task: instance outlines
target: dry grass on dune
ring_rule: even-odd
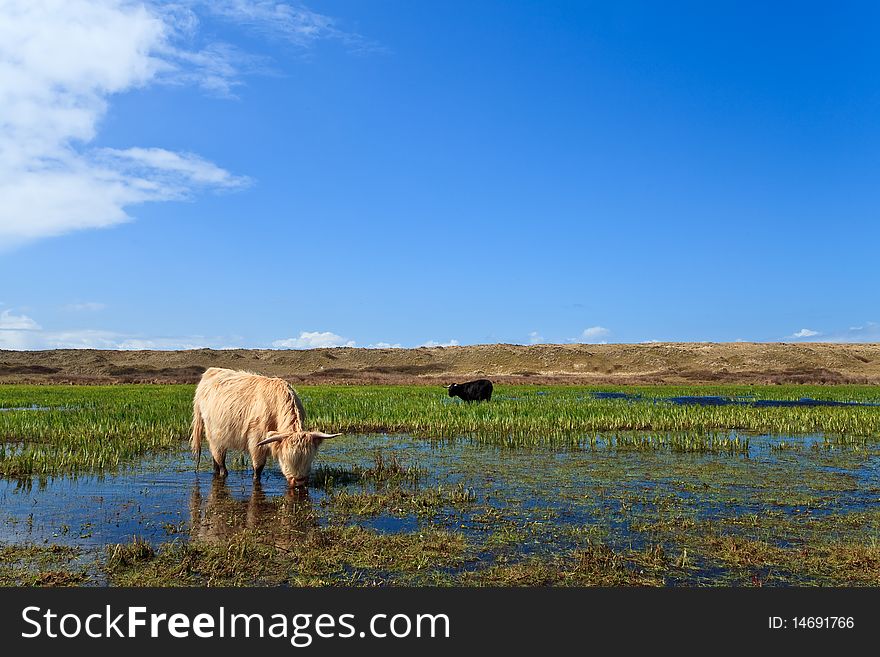
[[[193,383],[208,366],[221,366],[281,376],[300,383],[403,384],[434,384],[486,375],[501,383],[645,384],[712,383],[880,383],[880,344],[774,343],[653,343],[593,345],[580,344],[527,346],[503,344],[407,349],[374,349],[338,348],[303,350],[244,350],[128,351],[88,350],[0,351],[0,383]]]

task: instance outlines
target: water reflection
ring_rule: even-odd
[[[198,478],[193,484],[190,497],[190,539],[210,544],[225,544],[232,538],[247,530],[262,538],[268,538],[277,545],[302,541],[319,523],[307,489],[289,489],[281,496],[267,497],[260,482],[254,484],[249,498],[245,500],[236,499],[224,479],[214,477],[206,499],[202,493]]]

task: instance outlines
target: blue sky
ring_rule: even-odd
[[[0,10],[0,348],[98,347],[129,348],[360,346],[485,343],[695,341],[880,341],[877,270],[880,109],[878,10],[869,3],[834,6],[826,3],[350,2],[181,1],[169,3],[4,1]]]

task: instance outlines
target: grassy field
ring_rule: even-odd
[[[769,433],[790,435],[823,433],[827,440],[859,443],[880,437],[880,407],[753,408],[746,406],[697,406],[666,403],[631,403],[625,400],[593,399],[589,394],[597,388],[573,386],[498,386],[491,404],[464,404],[446,397],[442,389],[420,386],[300,386],[298,390],[306,406],[308,426],[329,431],[353,433],[407,433],[438,441],[464,438],[512,448],[517,447],[667,449],[690,451],[744,451],[748,433]],[[0,386],[0,408],[11,409],[0,412],[0,476],[17,477],[95,472],[120,467],[152,452],[177,449],[189,434],[193,385],[91,386]],[[796,399],[807,397],[845,401],[880,401],[880,386],[657,386],[624,388],[627,392],[658,398],[686,395],[753,396],[760,399]],[[745,435],[730,436],[730,429]],[[603,391],[624,389],[604,386]]]
[[[123,386],[0,386],[0,429],[0,491],[7,511],[0,540],[0,584],[55,585],[596,585],[880,585],[880,406],[780,407],[675,405],[664,398],[695,395],[794,400],[804,398],[875,403],[880,400],[878,386],[709,386],[601,387],[641,395],[641,401],[592,398],[595,387],[498,385],[491,403],[468,405],[446,397],[443,390],[424,386],[298,386],[311,427],[348,433],[321,449],[305,500],[285,493],[283,479],[270,467],[263,487],[251,489],[246,458],[233,458],[229,483],[194,474],[187,449],[193,385]],[[92,532],[114,537],[95,542]]]

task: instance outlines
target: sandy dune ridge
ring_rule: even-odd
[[[305,350],[263,350],[259,349],[162,351],[62,350],[31,351],[0,351],[0,383],[194,383],[206,367],[218,366],[249,370],[302,383],[395,384],[438,384],[485,376],[502,383],[642,384],[659,383],[853,383],[880,384],[880,344],[784,343],[654,343],[644,344],[484,345],[403,349],[332,348]]]

